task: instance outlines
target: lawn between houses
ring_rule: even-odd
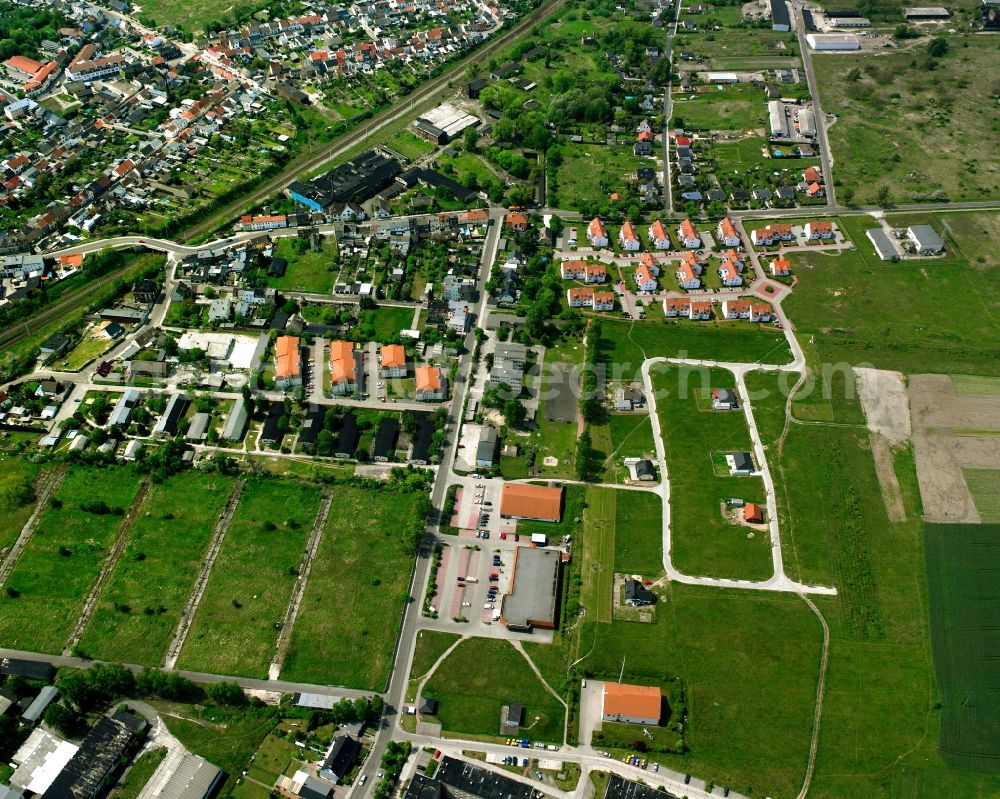
[[[109,508],[126,510],[132,503],[139,485],[139,476],[129,468],[110,468],[97,473],[90,467],[75,467],[70,470],[54,497],[61,506],[51,505],[45,510],[31,539],[20,556],[5,585],[5,591],[0,597],[0,638],[8,647],[37,652],[62,653],[92,585],[113,542],[122,520],[116,513],[91,513],[80,507],[102,500]]]
[[[712,411],[708,390],[734,387],[734,376],[725,370],[659,366],[652,372],[671,488],[671,554],[675,565],[680,571],[691,575],[761,580],[772,575],[769,535],[728,523],[722,516],[719,504],[731,497],[759,503],[764,501],[763,483],[759,477],[734,477],[716,470],[714,461],[732,451],[751,451],[749,431],[742,411]]]
[[[336,262],[337,246],[333,236],[320,236],[320,250],[314,251],[309,248],[307,239],[298,239],[290,237],[283,237],[276,240],[274,246],[274,256],[285,259],[287,263],[285,274],[280,277],[266,277],[267,285],[281,291],[301,291],[322,294],[330,294],[333,288],[334,278],[333,268]]]
[[[252,480],[245,486],[178,661],[179,668],[221,674],[266,678],[309,536],[319,508],[321,491],[318,487],[290,480],[266,478]]]
[[[172,476],[162,483],[154,484],[135,522],[127,543],[102,592],[100,600],[81,640],[81,648],[90,656],[112,661],[156,665],[162,662],[195,583],[217,520],[223,509],[233,484],[232,478],[213,473],[187,471]]]
[[[425,686],[424,694],[439,700],[438,717],[445,732],[500,737],[500,716],[502,706],[509,702],[518,702],[524,706],[525,722],[520,733],[533,740],[561,742],[563,738],[564,708],[546,689],[534,674],[525,658],[507,640],[476,637],[463,641],[438,668]]]
[[[396,634],[414,560],[412,529],[422,525],[427,498],[424,494],[386,487],[372,488],[338,483],[333,489],[333,503],[299,611],[281,678],[287,680],[382,690],[389,673]]]

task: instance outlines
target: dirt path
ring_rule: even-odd
[[[562,743],[563,746],[567,746],[569,721],[569,706],[559,694],[549,685],[536,665],[523,647],[523,643],[519,640],[515,640],[510,643],[522,655],[537,678],[546,690],[550,694],[564,707],[565,715],[563,727],[564,733]]]
[[[869,438],[877,475],[888,519],[892,522],[905,522],[907,517],[899,483],[894,468],[892,452],[886,439],[878,433],[870,432]]]
[[[327,492],[323,496],[299,570],[297,578],[277,643],[275,656],[269,668],[269,679],[277,681],[290,644],[291,635],[308,579],[333,501],[332,493]]]
[[[48,506],[50,498],[60,486],[67,471],[63,468],[58,468],[42,474],[37,483],[37,496],[35,508],[23,528],[17,540],[0,565],[0,587],[4,584],[8,578],[21,553],[31,538],[43,513]]]
[[[144,506],[150,490],[150,483],[144,479],[133,502],[119,527],[116,539],[102,566],[101,571],[88,596],[81,613],[67,642],[64,654],[69,655],[73,647],[78,644],[85,628],[98,604],[104,587],[126,544],[138,515]]]
[[[816,698],[811,739],[807,765],[802,787],[795,799],[805,799],[809,790],[814,771],[818,747],[824,696],[826,675],[829,657],[830,631],[827,623],[821,612],[805,593],[799,595],[817,617],[821,624],[823,632],[823,643],[819,676],[817,686]]]
[[[202,568],[189,601],[182,614],[174,637],[168,650],[165,663],[166,669],[173,669],[175,666],[203,595],[213,566],[221,547],[230,522],[238,504],[245,482],[238,479],[234,484],[225,508],[221,515],[212,540],[203,562]]]

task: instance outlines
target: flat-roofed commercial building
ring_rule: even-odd
[[[515,550],[511,568],[512,572],[509,592],[504,596],[501,605],[501,621],[511,630],[530,633],[534,628],[555,629],[557,622],[562,554],[560,550],[518,546]]]
[[[813,50],[822,51],[854,51],[860,49],[860,43],[856,36],[851,34],[833,34],[811,33],[806,36],[808,43]]]
[[[866,231],[866,236],[871,242],[881,260],[891,260],[899,257],[899,253],[895,245],[883,228],[873,228]]]

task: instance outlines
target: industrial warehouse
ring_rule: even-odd
[[[433,109],[421,117],[417,118],[413,124],[418,135],[438,144],[445,144],[459,137],[468,127],[476,127],[479,123],[479,119],[457,108],[449,103],[445,103]]]

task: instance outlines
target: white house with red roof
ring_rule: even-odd
[[[702,244],[701,239],[694,226],[689,219],[684,219],[677,230],[679,242],[685,247],[693,249],[701,248]]]
[[[787,259],[781,258],[776,258],[771,260],[769,265],[772,275],[776,277],[784,277],[791,274],[791,264]]]
[[[648,231],[648,236],[654,248],[661,250],[669,250],[672,245],[668,234],[664,226],[658,218],[650,227]]]
[[[732,222],[727,218],[723,218],[720,222],[717,228],[717,234],[721,243],[728,247],[739,247],[742,243],[741,239]]]
[[[792,225],[783,223],[774,223],[761,228],[756,229],[751,232],[751,241],[756,246],[768,246],[783,241],[793,241],[795,237],[792,231]]]
[[[718,269],[718,273],[724,286],[729,287],[736,287],[742,285],[742,278],[734,263],[730,259],[722,262]]]
[[[634,278],[639,291],[655,291],[657,287],[657,282],[656,275],[644,264],[640,264],[636,269],[634,273]]]
[[[679,265],[676,275],[679,285],[686,290],[695,290],[699,288],[701,284],[700,278],[698,274],[694,269],[691,263],[686,262]]]
[[[817,221],[807,223],[804,227],[804,231],[808,239],[813,240],[828,240],[834,238],[834,227],[832,222],[826,221]]]
[[[688,318],[690,314],[691,304],[691,300],[686,297],[668,297],[663,300],[663,313],[666,318]]]
[[[640,254],[639,259],[639,263],[648,267],[653,274],[658,277],[660,273],[660,269],[659,266],[651,253],[645,252]]]
[[[605,264],[576,260],[570,260],[561,262],[560,273],[563,280],[579,280],[589,284],[596,283],[604,283],[607,278],[607,270]]]
[[[592,247],[599,248],[608,247],[609,241],[605,227],[599,216],[595,217],[589,224],[587,230],[587,238]]]
[[[612,291],[601,291],[595,290],[593,296],[593,303],[592,308],[596,311],[610,311],[614,310],[615,302],[615,293]]]
[[[704,321],[711,319],[712,309],[712,302],[709,300],[692,300],[691,305],[689,319],[697,321]]]
[[[630,251],[638,251],[640,248],[640,240],[631,222],[626,220],[619,232],[619,243],[623,250]]]
[[[732,261],[735,265],[741,274],[745,265],[741,254],[734,249],[729,249],[722,254],[722,259]]]

